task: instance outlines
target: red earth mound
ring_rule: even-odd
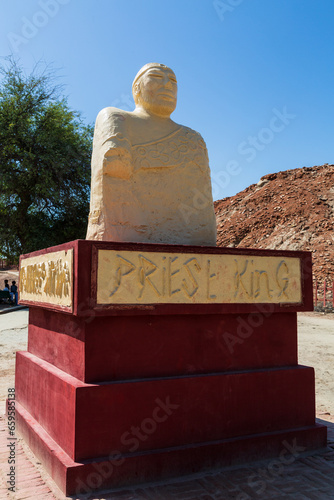
[[[325,279],[332,283],[334,279],[334,165],[326,165],[284,171],[263,176],[258,183],[254,184],[232,197],[227,198],[214,202],[218,228],[217,245],[230,247],[259,248],[293,250],[305,250],[312,251],[313,257],[313,270],[314,278],[321,282]]]

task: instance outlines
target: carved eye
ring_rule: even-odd
[[[156,73],[151,73],[150,76],[155,78],[159,78],[160,79],[164,77],[160,74]]]

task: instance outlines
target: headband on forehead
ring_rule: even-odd
[[[136,75],[132,85],[132,90],[133,90],[136,83],[144,73],[150,69],[154,68],[161,69],[169,69],[172,71],[170,68],[163,64],[157,63],[148,63],[141,68]]]

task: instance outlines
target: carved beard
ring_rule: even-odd
[[[176,101],[169,101],[157,98],[157,99],[146,96],[144,100],[141,94],[140,95],[138,101],[145,110],[154,114],[161,116],[169,117],[176,107]]]

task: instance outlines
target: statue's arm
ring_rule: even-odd
[[[131,149],[129,141],[125,138],[118,134],[109,138],[106,144],[108,148],[105,153],[103,159],[103,174],[108,176],[126,179],[130,178],[132,174],[131,153]]]
[[[96,121],[94,143],[94,148],[100,148],[99,157],[102,162],[102,167],[103,175],[123,179],[129,179],[133,173],[131,147],[130,141],[127,137],[127,126],[126,113],[115,108],[106,108],[99,113]]]

